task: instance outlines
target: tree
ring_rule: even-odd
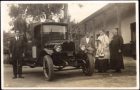
[[[3,41],[4,45],[4,53],[8,53],[9,51],[9,47],[11,38],[15,37],[13,36],[15,35],[9,32],[4,32],[6,31],[3,32],[4,40],[3,38],[4,43]]]
[[[10,26],[11,24],[14,28],[14,30],[18,30],[22,32],[23,31],[27,29],[27,23],[26,19],[31,18],[32,18],[31,22],[29,24],[33,22],[33,21],[40,22],[43,14],[45,15],[45,19],[49,19],[51,14],[53,13],[54,14],[58,16],[59,16],[61,9],[63,8],[63,4],[11,4],[10,6],[9,4],[10,10],[9,14],[11,18],[13,18],[11,22],[10,21]]]
[[[25,18],[21,16],[23,15],[19,14],[15,20],[14,23],[14,30],[18,30],[23,33],[26,32],[27,28],[27,24]]]

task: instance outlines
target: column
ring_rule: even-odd
[[[115,4],[115,8],[117,20],[118,31],[119,35],[123,35],[121,33],[121,15],[120,10],[121,12],[120,5],[119,4]]]

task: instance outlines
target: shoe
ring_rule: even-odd
[[[17,77],[18,76],[14,76],[13,79],[16,79]]]
[[[116,70],[116,73],[121,73],[121,70]]]
[[[121,70],[117,70],[112,73],[121,73]]]
[[[105,71],[104,69],[103,73],[107,73],[106,69]]]
[[[100,71],[99,69],[98,73],[102,73],[101,69]]]
[[[25,78],[23,76],[19,76],[19,78]]]

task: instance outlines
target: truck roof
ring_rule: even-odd
[[[34,23],[34,27],[40,26],[43,25],[56,25],[67,26],[68,24],[67,23],[57,22],[43,22],[39,23]]]

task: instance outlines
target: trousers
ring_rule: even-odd
[[[14,60],[13,61],[13,73],[16,78],[18,74],[20,77],[22,74],[22,60],[16,59]]]

